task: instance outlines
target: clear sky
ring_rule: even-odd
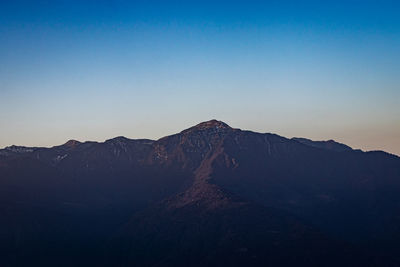
[[[333,139],[364,150],[380,149],[400,155],[400,1],[233,1],[56,1],[35,1],[1,0],[0,8],[0,147],[16,144],[34,146],[51,146],[63,143],[70,139],[102,141],[120,135],[132,138],[159,138],[212,118],[225,121],[233,127],[263,132],[272,132],[288,137],[299,136],[320,140]]]

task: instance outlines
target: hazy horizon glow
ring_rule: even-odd
[[[270,132],[289,137],[304,137],[317,140],[333,139],[362,150],[383,150],[400,155],[400,4],[395,1],[232,1],[16,1],[0,2],[0,148],[11,145],[50,146],[61,144],[70,139],[102,141],[117,136],[157,139],[213,118],[224,121],[233,127],[261,132]]]

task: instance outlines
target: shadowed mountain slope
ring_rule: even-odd
[[[70,141],[63,145],[50,148],[31,148],[12,146],[0,151],[0,211],[3,219],[0,223],[0,245],[6,256],[2,260],[5,266],[25,266],[28,262],[42,265],[77,266],[81,265],[110,266],[216,266],[224,265],[243,266],[288,265],[319,266],[356,265],[371,266],[380,265],[395,266],[399,264],[400,220],[400,159],[396,156],[381,152],[363,152],[333,141],[319,142],[299,138],[289,139],[273,134],[264,134],[234,129],[221,121],[211,120],[158,140],[133,140],[122,137],[111,139],[103,143]]]

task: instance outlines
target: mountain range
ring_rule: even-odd
[[[115,138],[102,142],[82,142],[71,140],[62,145],[49,148],[13,146],[0,150],[0,238],[0,266],[295,266],[400,266],[400,157],[381,151],[364,152],[333,141],[314,141],[303,138],[285,138],[275,134],[259,133],[232,128],[222,121],[211,120],[158,140]]]

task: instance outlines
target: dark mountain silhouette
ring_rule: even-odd
[[[212,120],[156,141],[144,139],[135,141],[121,136],[101,143],[69,141],[63,145],[50,148],[32,148],[13,146],[0,150],[0,232],[1,266],[217,266],[400,266],[400,157],[383,152],[363,152],[333,141],[313,141],[301,138],[288,139],[274,134],[264,134],[232,128],[223,122]]]
[[[303,138],[293,138],[291,139],[307,145],[323,149],[326,149],[335,151],[339,152],[352,150],[352,148],[344,144],[339,143],[334,141],[335,140],[321,141],[313,141],[309,139]]]

